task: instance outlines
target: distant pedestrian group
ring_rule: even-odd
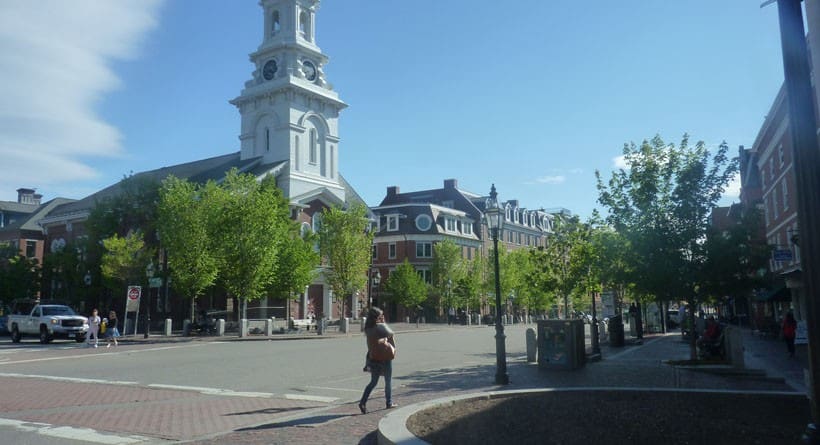
[[[99,344],[99,336],[102,334],[106,340],[106,347],[110,347],[112,343],[115,347],[119,345],[117,339],[120,335],[118,328],[118,319],[115,311],[110,311],[107,318],[100,318],[97,309],[93,309],[91,316],[88,317],[88,330],[86,333],[86,342],[87,346],[97,348]]]

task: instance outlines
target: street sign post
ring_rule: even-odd
[[[128,312],[134,312],[139,315],[139,310],[141,295],[141,286],[128,286],[125,313],[126,311],[125,318],[127,321],[128,317]],[[137,318],[135,315],[134,330],[134,335],[138,334],[137,333]],[[122,330],[125,332],[125,329]]]

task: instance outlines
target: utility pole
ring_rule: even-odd
[[[806,36],[803,23],[801,0],[777,0],[783,58],[785,83],[789,107],[789,122],[797,189],[798,218],[800,233],[802,279],[805,292],[807,314],[808,348],[810,374],[809,394],[812,418],[804,436],[805,443],[820,444],[820,410],[817,405],[820,400],[820,382],[816,378],[820,370],[820,331],[818,327],[820,304],[820,242],[818,231],[820,223],[820,179],[820,151],[818,147],[817,122],[813,101]]]

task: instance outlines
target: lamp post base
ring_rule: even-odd
[[[817,428],[817,426],[813,423],[809,423],[802,437],[802,443],[809,445],[820,445],[820,433]]]
[[[498,385],[505,385],[509,384],[509,377],[507,373],[505,343],[505,337],[503,326],[497,321],[496,328],[496,347],[497,369],[495,379],[495,383]]]

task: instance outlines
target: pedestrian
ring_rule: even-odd
[[[88,319],[88,325],[89,325],[86,337],[87,346],[90,347],[92,346],[91,339],[93,335],[94,340],[93,347],[97,348],[98,346],[99,327],[100,327],[101,320],[98,314],[98,309],[94,308],[91,315]]]
[[[362,396],[358,405],[362,414],[367,414],[366,404],[371,393],[377,384],[380,376],[384,376],[386,407],[388,409],[398,406],[392,400],[392,389],[391,385],[392,373],[392,359],[386,360],[374,360],[374,351],[379,345],[379,343],[385,343],[391,345],[395,351],[395,338],[394,333],[390,327],[385,323],[383,311],[376,307],[374,307],[369,310],[365,327],[365,332],[368,351],[366,365],[366,369],[371,373],[371,379],[369,383],[365,388]]]
[[[783,337],[786,343],[788,352],[790,357],[795,357],[795,341],[797,324],[792,312],[788,312],[785,317],[783,321],[782,332]]]
[[[106,340],[106,347],[110,348],[112,341],[115,347],[119,345],[117,339],[120,335],[118,328],[118,321],[117,316],[115,311],[111,310],[109,313],[108,318],[103,320],[106,322],[107,326],[104,336]]]

